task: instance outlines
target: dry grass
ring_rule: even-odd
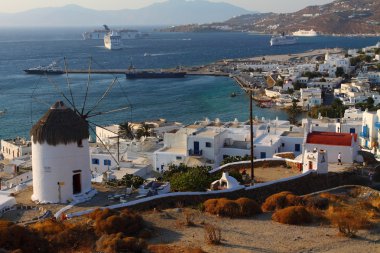
[[[302,198],[293,194],[290,192],[284,191],[286,192],[282,192],[269,196],[262,205],[261,209],[265,212],[273,211],[277,210],[282,209],[289,206],[293,206],[297,205],[301,203]]]
[[[151,253],[208,253],[198,247],[193,248],[191,247],[183,247],[172,245],[160,244],[156,244],[154,245],[149,245],[148,247],[148,251]]]
[[[291,206],[283,209],[277,210],[272,216],[272,220],[285,224],[297,225],[310,223],[312,221],[312,217],[310,213],[307,211],[305,207],[301,206]]]
[[[257,202],[251,199],[247,198],[240,198],[234,201],[240,206],[240,216],[247,217],[254,216],[254,215],[262,213],[260,206]]]
[[[205,240],[208,244],[217,245],[221,244],[221,239],[222,241],[221,234],[221,229],[211,224],[205,224],[204,228],[205,234]]]

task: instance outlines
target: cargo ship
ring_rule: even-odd
[[[165,71],[164,71],[130,71],[126,73],[126,78],[129,79],[147,79],[166,78],[185,78],[186,72]]]
[[[66,73],[64,71],[64,70],[59,67],[55,61],[53,62],[47,66],[40,66],[27,69],[23,70],[28,74],[38,74],[42,75],[46,74],[51,75],[58,75]]]

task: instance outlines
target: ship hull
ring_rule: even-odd
[[[26,72],[28,74],[45,75],[45,74],[50,75],[60,75],[66,73],[63,71],[53,71],[37,70],[30,70],[27,69],[23,71]]]

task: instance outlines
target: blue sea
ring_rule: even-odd
[[[124,75],[96,75],[76,74],[48,77],[23,74],[23,69],[47,64],[57,60],[62,67],[65,61],[69,69],[88,69],[91,61],[92,69],[118,69],[127,68],[132,63],[137,68],[168,68],[180,65],[187,66],[203,65],[225,58],[249,57],[263,55],[296,53],[314,49],[339,47],[348,48],[359,48],[377,43],[380,38],[338,37],[323,36],[311,38],[300,38],[298,45],[275,47],[269,47],[270,36],[239,33],[159,33],[152,30],[148,38],[125,41],[125,48],[117,51],[111,51],[104,49],[102,40],[82,40],[81,33],[89,30],[87,28],[62,28],[10,29],[0,28],[0,110],[6,109],[7,113],[0,116],[0,138],[12,138],[16,136],[23,136],[29,138],[29,129],[47,110],[56,100],[62,100],[68,104],[63,96],[74,103],[76,108],[80,111],[89,112],[91,122],[104,125],[129,121],[140,121],[164,118],[170,121],[189,123],[205,118],[227,120],[248,120],[249,108],[248,98],[231,79],[224,77],[187,77],[183,79],[127,80]],[[283,111],[272,109],[263,109],[254,107],[254,114],[259,117],[287,119],[287,115]],[[110,111],[127,107],[128,109],[106,114]],[[232,92],[238,93],[237,97],[229,97]],[[88,97],[84,96],[88,86]],[[104,93],[111,87],[109,94]],[[145,52],[151,56],[144,56]],[[105,94],[104,99],[100,98]]]

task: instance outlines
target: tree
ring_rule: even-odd
[[[335,73],[336,77],[342,77],[345,73],[343,68],[341,67],[337,67],[336,72]]]
[[[292,123],[293,125],[297,123],[297,116],[301,111],[300,107],[297,104],[298,100],[294,99],[292,101],[292,105],[287,111],[288,115],[288,119],[291,125]]]
[[[136,136],[139,140],[143,135],[144,137],[151,136],[151,126],[149,124],[143,123],[136,132]]]
[[[131,127],[131,124],[127,121],[120,124],[119,125],[118,135],[122,138],[125,139],[134,139],[134,135],[133,131]]]

